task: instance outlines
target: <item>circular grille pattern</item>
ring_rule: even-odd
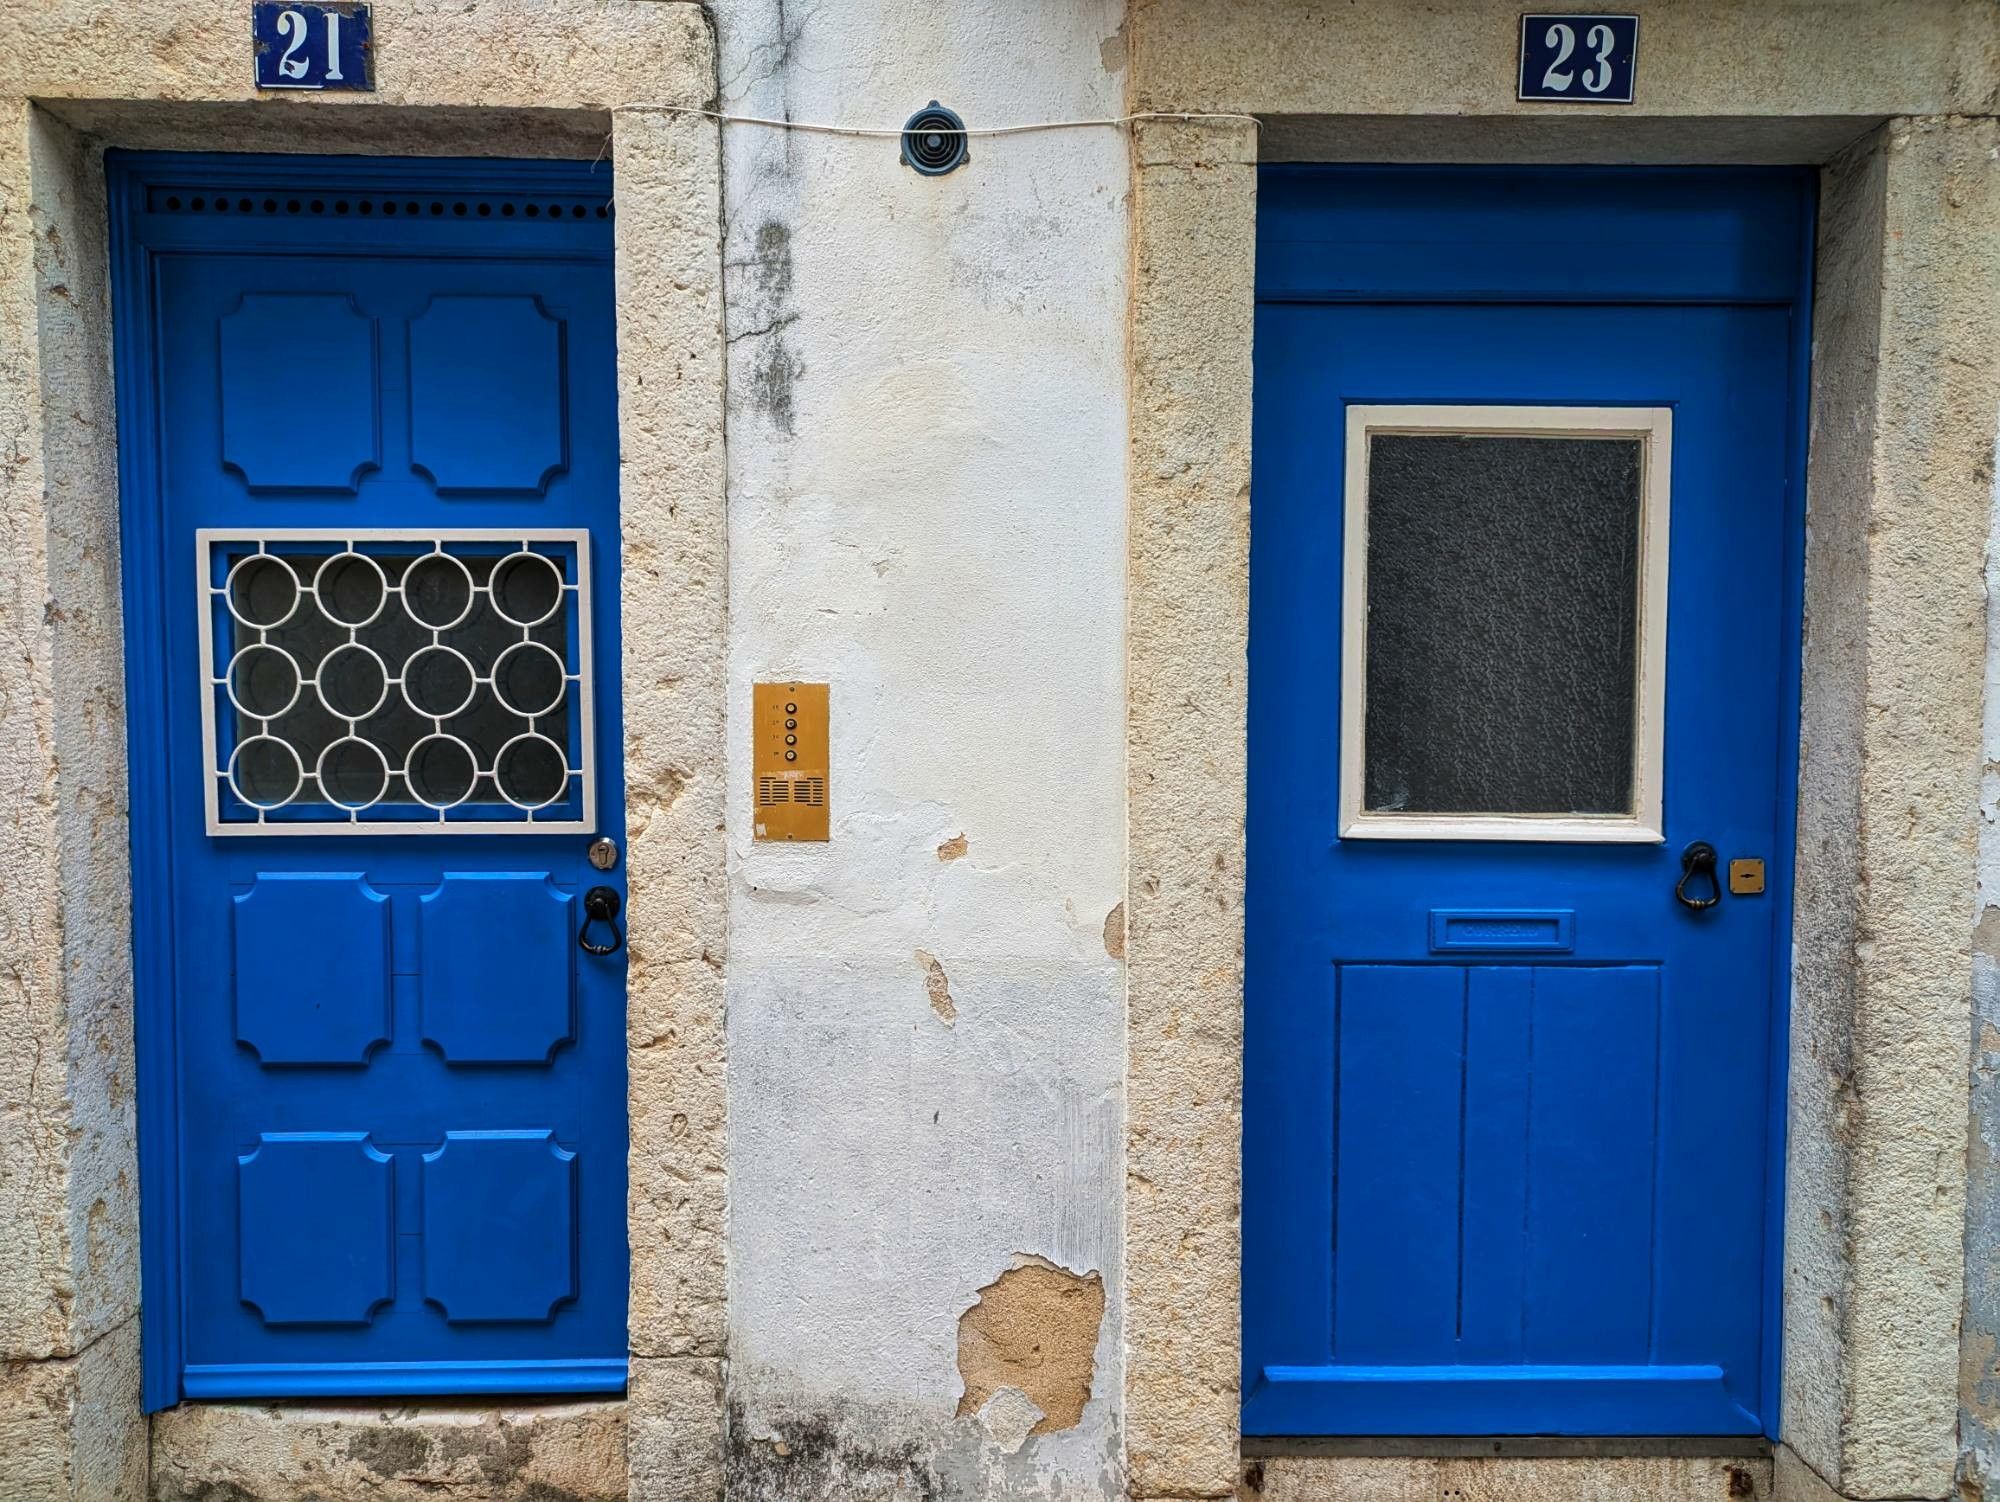
[[[964,164],[969,158],[964,122],[957,113],[934,100],[907,120],[901,137],[903,162],[923,175],[944,175]]]
[[[535,718],[553,713],[562,702],[567,678],[561,659],[549,648],[538,642],[524,641],[507,648],[496,662],[492,676],[493,687],[497,699],[512,712],[525,718]]]
[[[328,744],[314,768],[316,781],[328,801],[356,812],[373,806],[389,792],[394,774],[386,756],[379,747],[356,736],[344,736]]]
[[[295,612],[303,594],[297,574],[285,560],[271,555],[257,554],[243,559],[232,567],[225,582],[224,592],[229,612],[241,625],[258,630],[274,629],[286,623]]]
[[[334,820],[382,822],[382,832],[442,826],[448,812],[473,803],[520,827],[570,817],[584,777],[577,745],[588,706],[571,691],[583,678],[569,663],[587,613],[567,560],[530,542],[453,546],[446,536],[382,546],[334,538],[315,551],[292,537],[227,550],[209,591],[216,644],[209,679],[214,705],[230,711],[215,734],[217,783],[243,807],[232,816],[259,822],[289,809],[283,828],[300,833]]]
[[[373,649],[356,641],[336,647],[321,660],[316,674],[315,692],[328,713],[341,720],[357,721],[369,718],[382,708],[387,699],[391,683],[388,667]]]

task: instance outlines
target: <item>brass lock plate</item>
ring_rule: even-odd
[[[829,769],[829,684],[785,682],[753,684],[753,811],[755,840],[825,842],[830,838]]]
[[[1739,858],[1730,860],[1728,868],[1728,888],[1733,895],[1755,895],[1765,892],[1765,862],[1758,858]]]

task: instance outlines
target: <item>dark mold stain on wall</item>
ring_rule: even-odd
[[[730,346],[746,340],[756,341],[746,386],[751,404],[787,437],[795,434],[795,389],[807,369],[788,339],[787,331],[800,317],[793,303],[794,271],[790,228],[780,220],[768,219],[759,224],[749,258],[726,262],[726,271],[746,273],[746,284],[731,290],[729,313],[732,323],[741,324],[727,335]]]
[[[386,1480],[401,1474],[421,1469],[429,1459],[430,1445],[425,1435],[413,1429],[383,1426],[361,1430],[349,1439],[347,1447],[348,1458]]]
[[[728,1412],[729,1434],[726,1456],[729,1497],[735,1502],[817,1502],[830,1498],[892,1498],[899,1502],[939,1502],[949,1495],[923,1446],[913,1439],[873,1447],[842,1436],[842,1426],[829,1417],[787,1419],[773,1426],[772,1438],[754,1438],[741,1401],[731,1401]]]

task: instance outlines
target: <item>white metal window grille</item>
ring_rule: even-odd
[[[547,834],[593,832],[595,815],[588,533],[580,529],[326,529],[198,530],[197,561],[207,831],[211,834]]]

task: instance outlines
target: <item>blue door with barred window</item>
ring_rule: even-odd
[[[145,1235],[146,1398],[620,1390],[626,1373],[625,969],[617,938],[623,869],[592,841],[621,834],[616,419],[609,170],[580,164],[114,155],[109,166],[114,225]]]
[[[1800,172],[1272,168],[1260,174],[1251,563],[1244,1191],[1244,1432],[1255,1435],[1750,1435],[1775,1432],[1784,1016],[1794,795],[1812,180]]]

